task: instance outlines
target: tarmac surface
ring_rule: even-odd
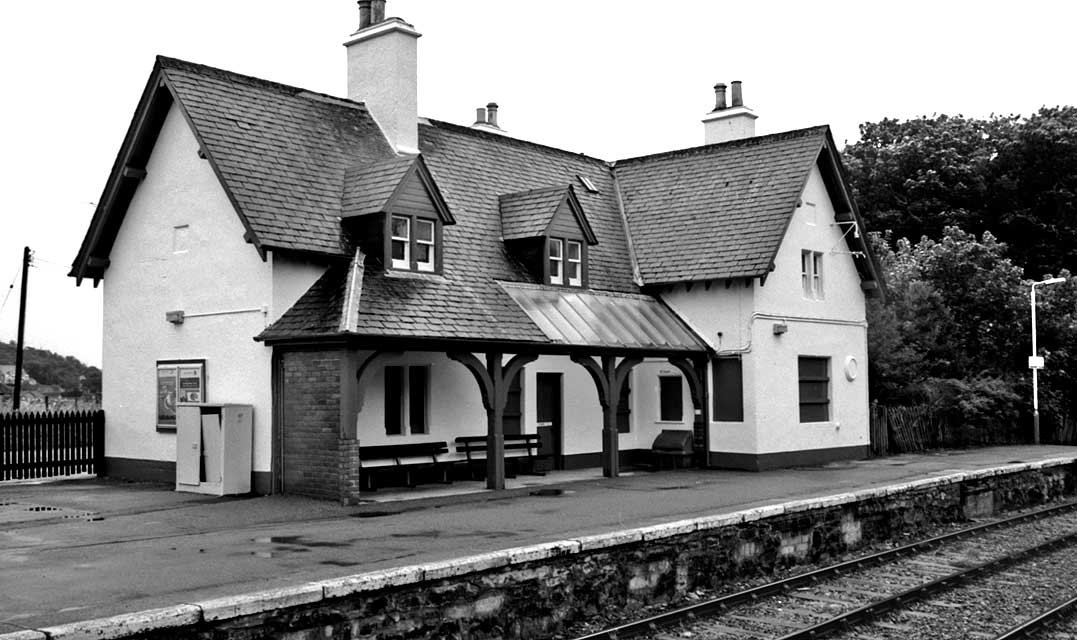
[[[474,482],[424,490],[380,491],[372,496],[379,501],[352,507],[290,496],[218,498],[172,491],[169,486],[89,479],[36,484],[0,482],[0,634],[345,576],[380,569],[463,556],[859,490],[1015,463],[1077,456],[1077,447],[1044,445],[938,452],[755,473],[717,470],[673,470],[638,472],[615,479],[556,473],[506,492],[487,492]]]

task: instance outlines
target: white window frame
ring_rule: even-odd
[[[555,285],[564,285],[564,242],[558,238],[549,238],[547,244],[549,279],[550,284]],[[554,254],[554,247],[557,247],[557,255]],[[554,268],[556,265],[556,273]]]
[[[803,294],[805,298],[810,299],[822,300],[824,296],[823,265],[823,253],[809,250],[803,250],[801,255],[802,281]]]
[[[388,385],[388,368],[395,368],[401,370],[400,395],[397,399],[400,424],[395,426],[399,429],[399,433],[389,433],[387,423],[385,427],[385,437],[390,438],[406,437],[413,435],[430,435],[430,407],[432,382],[430,365],[389,364],[383,368],[383,385]],[[423,397],[423,413],[421,417],[422,423],[421,428],[417,429],[413,418],[412,407],[412,398],[416,391],[412,385],[412,372],[418,369],[425,370],[425,388],[419,391]],[[388,414],[388,407],[384,406],[383,413]]]
[[[683,376],[679,374],[674,374],[660,373],[658,376],[657,399],[656,407],[657,409],[656,423],[663,424],[683,424],[685,417],[685,408],[684,397],[685,381]],[[669,379],[676,380],[679,386],[680,396],[680,417],[675,419],[668,419],[663,416],[664,410],[662,399],[662,383],[664,379]]]
[[[400,216],[392,215],[390,222],[390,259],[392,268],[411,270],[411,218],[408,216]],[[394,242],[402,242],[404,247],[403,259],[392,258],[392,248]],[[395,234],[394,223],[397,219],[406,222],[406,235],[400,236]]]
[[[566,267],[571,264],[576,265],[576,277],[574,278],[569,275],[569,270],[566,268],[565,275],[568,285],[578,287],[582,285],[583,265],[582,261],[583,255],[582,243],[568,239],[566,242],[564,258]],[[571,248],[576,247],[576,258],[573,260]]]
[[[422,262],[418,260],[418,250],[416,253],[416,269],[419,271],[431,272],[435,271],[436,263],[436,246],[437,230],[436,223],[432,220],[428,220],[420,218],[415,218],[415,241],[417,245],[430,246],[429,256],[429,260]],[[430,225],[430,240],[423,240],[418,232],[419,227],[424,224]]]

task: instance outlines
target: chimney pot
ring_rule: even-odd
[[[493,127],[498,127],[497,118],[498,106],[496,102],[491,102],[487,104],[487,124]]]
[[[486,110],[482,107],[478,107],[476,110],[476,120],[474,125],[486,124]]]
[[[742,89],[742,81],[732,81],[732,106],[735,107],[743,106]]]
[[[371,0],[371,25],[379,24],[385,20],[385,10],[386,0]]]
[[[719,83],[714,86],[716,102],[715,107],[713,111],[719,111],[727,108],[726,95],[726,85],[723,83]]]
[[[360,19],[359,29],[365,29],[371,25],[371,4],[372,0],[358,0],[357,3],[359,7]]]

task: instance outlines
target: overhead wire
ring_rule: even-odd
[[[20,259],[20,265],[17,270],[13,278],[5,295],[2,303],[0,303],[0,313],[1,315],[5,307],[12,291],[14,290],[15,283],[19,278],[21,274],[22,270],[22,262]]]

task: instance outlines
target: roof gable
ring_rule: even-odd
[[[825,126],[616,162],[615,166],[640,271],[645,284],[655,284],[739,277],[762,277],[768,273],[809,174],[824,147],[828,133]]]
[[[455,224],[454,219],[423,158],[419,155],[394,158],[362,166],[351,167],[345,172],[341,218],[346,218],[381,213],[432,213],[445,224]]]
[[[502,240],[509,240],[531,238],[551,234],[556,223],[567,214],[571,216],[588,243],[595,246],[598,242],[572,185],[546,187],[508,194],[499,196],[499,208],[502,226]]]
[[[339,224],[344,169],[357,162],[371,162],[396,155],[363,104],[174,59],[158,57],[70,274],[80,280],[87,276],[99,281],[108,265],[108,254],[156,140],[164,115],[175,100],[247,230],[247,238],[258,250],[281,249],[337,256],[349,255]]]

